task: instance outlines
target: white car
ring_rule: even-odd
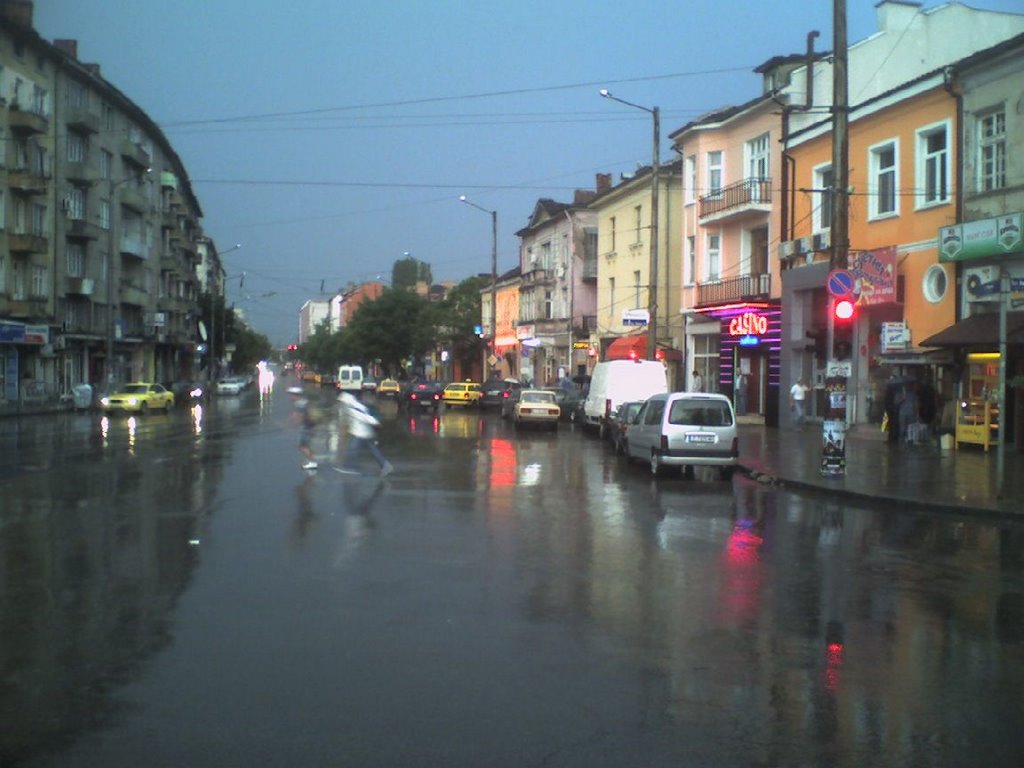
[[[738,461],[738,436],[733,408],[729,398],[719,394],[685,393],[666,393],[648,398],[631,424],[624,437],[625,453],[628,459],[648,462],[653,475],[657,475],[666,466],[681,467],[686,474],[695,466],[718,467],[723,480],[731,476]]]
[[[523,425],[529,424],[544,425],[553,430],[557,430],[561,410],[556,401],[556,393],[548,390],[533,390],[527,389],[520,392],[518,401],[514,405],[512,414],[514,426],[518,428]]]
[[[246,386],[246,381],[239,377],[230,377],[218,381],[216,387],[216,393],[219,395],[240,395]]]

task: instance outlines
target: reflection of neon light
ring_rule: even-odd
[[[490,453],[491,457],[491,467],[490,486],[495,487],[513,487],[516,482],[516,462],[515,445],[510,441],[496,438],[491,441]]]

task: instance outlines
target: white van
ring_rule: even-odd
[[[360,366],[352,365],[341,365],[338,370],[336,381],[336,386],[338,390],[360,393],[362,389],[363,377],[363,371]]]
[[[608,417],[625,401],[643,401],[653,395],[667,392],[668,388],[665,367],[660,361],[636,360],[615,360],[596,364],[591,374],[589,393],[584,404],[584,425],[598,429],[604,438],[606,432]]]

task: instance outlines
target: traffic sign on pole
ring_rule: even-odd
[[[844,297],[852,295],[855,283],[855,279],[852,273],[846,269],[834,269],[829,272],[826,283],[827,290],[833,297]]]

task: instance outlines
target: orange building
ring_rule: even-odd
[[[955,273],[939,261],[937,229],[957,221],[955,183],[957,163],[957,103],[945,86],[942,72],[934,72],[853,108],[849,121],[849,264],[856,307],[850,351],[851,393],[848,416],[851,423],[882,421],[887,384],[893,376],[908,375],[950,389],[948,358],[920,349],[920,341],[955,322]],[[830,273],[831,191],[833,183],[831,121],[825,120],[788,136],[785,149],[793,170],[791,239],[780,247],[785,266],[784,314],[790,327],[789,366],[793,375],[818,384],[822,381],[826,360],[836,356],[827,339],[833,299],[826,285]]]

